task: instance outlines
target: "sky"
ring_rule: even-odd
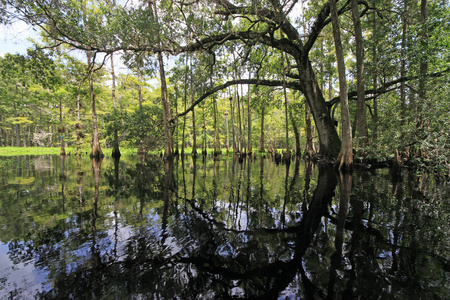
[[[37,32],[24,22],[20,21],[16,21],[11,25],[0,25],[0,56],[4,57],[5,53],[17,54],[16,53],[22,54],[26,54],[27,49],[32,47],[33,43],[28,38],[39,40],[39,37]]]

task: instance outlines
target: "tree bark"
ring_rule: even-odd
[[[59,102],[60,114],[60,150],[60,154],[61,156],[65,156],[66,154],[64,144],[64,130],[65,132],[63,125],[63,121],[62,106],[62,102],[61,97]]]
[[[18,123],[17,122],[15,126],[16,130],[16,142],[15,146],[18,147],[20,147],[20,124]],[[16,102],[14,100],[13,104],[14,108],[14,114],[16,118],[18,117],[17,108]]]
[[[360,19],[360,15],[358,7],[358,0],[352,0],[351,2],[352,16],[354,24],[355,31],[356,53],[357,82],[357,132],[360,138],[361,145],[366,145],[368,133],[366,117],[365,92],[364,67],[364,48],[363,43],[362,28]]]
[[[231,114],[232,128],[232,135],[233,149],[233,153],[237,153],[238,151],[238,149],[236,141],[235,123],[234,110],[233,103],[232,98],[233,97],[229,97],[230,105]]]
[[[115,75],[114,64],[113,53],[111,53],[111,58],[110,56],[111,62],[111,67],[112,87],[112,95],[114,114],[114,136],[112,153],[112,157],[118,159],[121,155],[119,147],[119,143],[117,125],[117,118],[116,120],[117,114],[116,93],[116,80]]]
[[[336,0],[329,0],[331,13],[333,32],[336,54],[339,78],[339,85],[340,91],[341,115],[342,141],[341,150],[337,159],[336,163],[339,169],[343,171],[352,169],[353,161],[352,136],[348,103],[348,95],[344,57],[340,34],[340,28],[336,4]]]
[[[261,126],[260,141],[259,152],[265,152],[265,143],[264,128],[265,110],[264,104],[263,106],[262,104],[261,111]]]
[[[312,127],[310,113],[310,107],[308,101],[305,100],[305,113],[306,133],[306,140],[305,155],[309,158],[313,157],[316,153],[315,147],[313,142]]]
[[[164,136],[165,140],[164,147],[164,159],[173,159],[173,144],[172,133],[171,129],[169,125],[169,121],[171,118],[170,105],[167,86],[166,81],[164,65],[163,57],[161,51],[157,52],[158,57],[160,77],[161,87],[161,96],[163,107]],[[156,1],[152,1],[155,22],[158,27],[158,30],[156,31],[157,39],[159,46],[161,46],[161,41],[159,29],[159,24],[157,9],[156,5]]]
[[[93,81],[93,72],[92,67],[89,72],[89,79],[90,95],[92,111],[93,129],[93,134],[92,149],[90,155],[91,158],[95,158],[97,160],[101,160],[104,156],[104,155],[101,149],[99,141],[99,137],[98,126],[96,108],[96,104]],[[88,51],[89,62],[91,58],[91,55]]]
[[[403,11],[401,15],[402,21],[402,33],[401,50],[400,77],[406,77],[406,66],[407,52],[407,48],[406,41],[407,43],[406,35],[408,26],[407,22],[408,18],[408,0],[403,0]],[[405,82],[401,82],[400,89],[401,113],[401,124],[403,124],[406,116],[406,91]]]
[[[251,109],[250,105],[251,99],[251,88],[249,85],[248,89],[247,98],[247,110],[248,124],[247,129],[248,133],[247,144],[247,154],[250,155],[252,154],[252,136],[251,132],[252,130],[251,113]],[[251,76],[248,77],[251,78]]]
[[[187,94],[188,74],[188,69],[187,71],[188,65],[188,57],[186,54],[186,58],[185,65],[186,67],[184,81],[184,108],[185,112],[187,108]],[[181,156],[184,157],[185,153],[185,139],[186,119],[186,115],[184,115],[183,118],[182,140]]]
[[[377,28],[377,22],[376,13],[374,13],[373,16],[373,43],[372,50],[374,70],[373,73],[373,88],[374,92],[373,105],[373,116],[372,118],[374,125],[373,137],[375,141],[378,137],[378,103],[377,99],[378,79],[378,64],[377,41],[377,33],[378,35]]]
[[[301,148],[300,137],[300,133],[298,129],[298,126],[291,111],[290,110],[289,115],[292,125],[294,133],[296,147],[295,150],[295,155],[298,157],[302,156],[301,155]]]
[[[419,139],[422,140],[423,136],[424,123],[423,112],[424,107],[427,101],[426,78],[428,67],[427,59],[428,35],[428,28],[427,24],[428,20],[428,0],[421,0],[421,23],[422,27],[421,32],[421,41],[422,55],[420,61],[420,70],[419,89],[418,93],[419,97],[419,102],[417,106],[417,120],[416,127],[419,128]]]
[[[195,113],[195,109],[193,109],[192,112],[192,139],[193,137],[192,146],[192,155],[194,158],[197,157],[197,149],[196,128]],[[194,80],[193,76],[192,59],[192,55],[190,58],[190,88],[191,104],[193,104],[194,100]]]

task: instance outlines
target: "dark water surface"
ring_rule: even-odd
[[[248,160],[241,164],[229,157],[176,161],[172,165],[155,158],[123,157],[118,164],[106,158],[99,164],[84,158],[67,157],[63,162],[59,156],[13,157],[1,172],[0,199],[0,299],[206,299],[250,298],[271,299],[450,299],[450,186],[425,175],[405,174],[401,180],[392,177],[388,170],[356,171],[350,176],[340,176],[332,170],[300,161],[289,166],[275,164],[269,159]]]

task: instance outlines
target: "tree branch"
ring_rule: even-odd
[[[422,76],[417,75],[415,76],[407,76],[396,79],[386,83],[382,86],[376,89],[369,89],[365,90],[365,95],[371,94],[374,96],[378,96],[397,89],[400,87],[392,87],[396,84],[412,80],[417,80]],[[446,69],[435,73],[427,74],[426,78],[433,78],[442,76],[450,71],[450,67]],[[335,105],[340,102],[339,95],[326,102],[328,108],[332,108]],[[348,93],[349,100],[354,100],[357,94],[355,90]],[[367,98],[365,99],[368,100],[373,99],[373,97]]]
[[[205,99],[211,95],[230,86],[240,84],[246,84],[261,85],[265,86],[280,87],[284,85],[282,80],[246,79],[240,79],[238,80],[232,80],[220,85],[215,87],[204,94],[200,97],[188,108],[184,112],[180,113],[169,121],[173,122],[179,117],[181,117],[192,111],[195,107]],[[300,84],[298,82],[294,82],[290,81],[285,83],[286,87],[296,90],[301,90]]]

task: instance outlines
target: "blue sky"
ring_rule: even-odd
[[[25,23],[21,21],[17,21],[11,25],[0,25],[0,56],[4,56],[5,53],[9,53],[16,54],[14,53],[25,54],[28,47],[29,49],[33,44],[27,39],[32,38],[39,41],[39,37],[36,31],[33,30],[30,26]]]

